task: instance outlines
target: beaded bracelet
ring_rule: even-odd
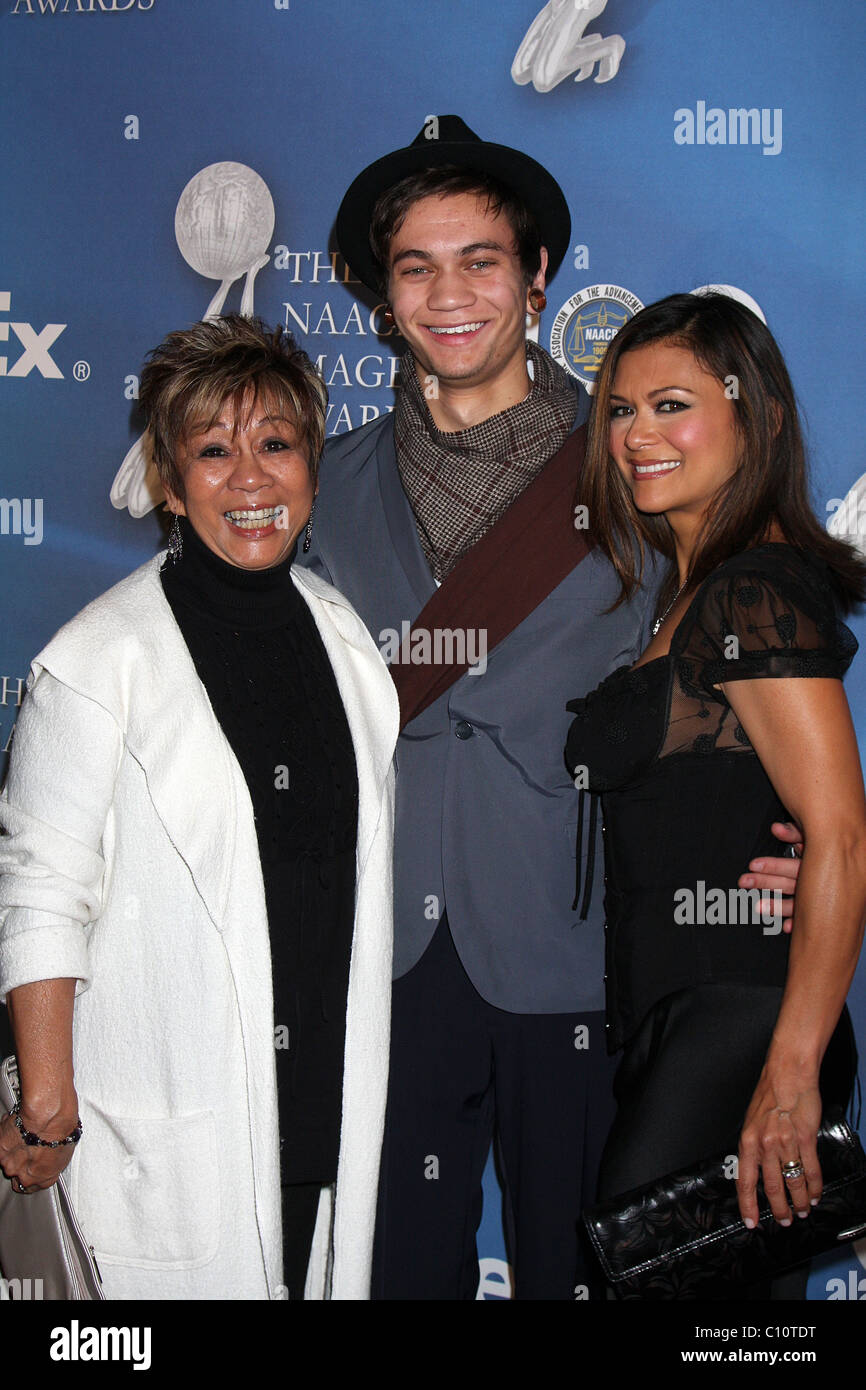
[[[43,1139],[25,1127],[20,1115],[20,1101],[8,1112],[14,1120],[24,1143],[29,1146],[37,1146],[51,1148],[55,1148],[72,1144],[77,1144],[81,1137],[83,1129],[82,1120],[78,1118],[76,1126],[68,1136],[62,1139],[51,1141]]]

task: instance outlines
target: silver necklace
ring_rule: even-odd
[[[657,635],[662,625],[683,592],[688,581],[687,579],[680,587],[671,602],[663,613],[656,621],[652,629],[653,638]]]

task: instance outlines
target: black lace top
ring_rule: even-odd
[[[565,760],[588,795],[601,794],[604,822],[608,1045],[612,1051],[626,1041],[654,1003],[674,990],[709,980],[784,983],[789,939],[778,920],[762,920],[753,901],[736,883],[752,857],[779,852],[770,823],[789,818],[719,685],[743,678],[842,677],[858,647],[855,637],[838,618],[828,573],[822,563],[783,544],[767,544],[726,561],[703,583],[675,631],[668,654],[637,668],[620,667],[592,693],[567,705],[576,715],[568,737]]]

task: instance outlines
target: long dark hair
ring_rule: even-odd
[[[692,351],[699,364],[725,387],[732,401],[741,445],[741,465],[721,486],[712,501],[695,546],[687,582],[697,584],[726,559],[766,541],[775,522],[789,544],[826,562],[843,613],[866,597],[866,564],[852,547],[828,534],[817,521],[810,503],[804,447],[793,388],[781,353],[769,329],[752,311],[725,294],[674,294],[641,310],[616,335],[605,354],[594,399],[579,498],[587,507],[592,536],[617,570],[622,586],[617,605],[629,598],[639,584],[648,546],[674,562],[674,535],[666,517],[639,513],[626,484],[609,454],[611,392],[619,361],[626,352],[660,340]],[[659,596],[659,612],[671,601],[679,581],[673,564]]]

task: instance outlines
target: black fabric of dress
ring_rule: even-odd
[[[243,771],[252,802],[264,883],[272,955],[276,1062],[283,1184],[330,1184],[336,1175],[340,1127],[346,1005],[354,910],[358,791],[352,741],[336,682],[314,619],[291,579],[291,558],[267,571],[243,570],[225,562],[202,543],[186,521],[182,521],[183,555],[179,562],[162,568],[162,585],[218,721]]]
[[[624,1049],[613,1087],[618,1110],[603,1153],[598,1198],[605,1199],[639,1186],[652,1177],[686,1168],[698,1158],[726,1153],[736,1156],[745,1107],[757,1084],[784,992],[780,986],[711,983],[676,991],[654,1005]],[[850,1018],[846,1009],[824,1056],[819,1083],[824,1105],[845,1108],[856,1076],[856,1052]]]
[[[608,1048],[624,1048],[614,1081],[617,1112],[602,1158],[598,1196],[612,1197],[701,1159],[736,1150],[742,1120],[758,1080],[780,1006],[786,972],[789,940],[778,921],[764,921],[745,896],[730,896],[750,858],[779,851],[770,823],[789,819],[728,701],[716,685],[738,679],[842,676],[858,647],[855,638],[838,619],[828,572],[822,563],[781,544],[768,544],[729,560],[704,581],[673,635],[669,654],[636,668],[620,668],[586,698],[569,703],[576,716],[565,749],[568,767],[583,769],[584,796],[600,797],[604,816]],[[846,1104],[857,1068],[848,1012],[843,1014],[822,1066],[820,1084],[825,1103]],[[798,1269],[770,1286],[730,1287],[730,1298],[804,1298],[806,1273]]]
[[[566,761],[570,769],[583,768],[588,795],[601,793],[604,821],[608,1047],[613,1051],[628,1041],[654,1003],[678,989],[710,981],[782,986],[786,973],[789,938],[778,922],[763,922],[745,895],[731,896],[750,858],[779,852],[770,824],[790,818],[718,685],[742,678],[842,677],[858,647],[851,631],[837,619],[828,573],[822,563],[783,544],[767,544],[728,560],[703,583],[673,635],[669,654],[636,668],[619,668],[592,693],[567,705],[576,715],[567,739]]]

